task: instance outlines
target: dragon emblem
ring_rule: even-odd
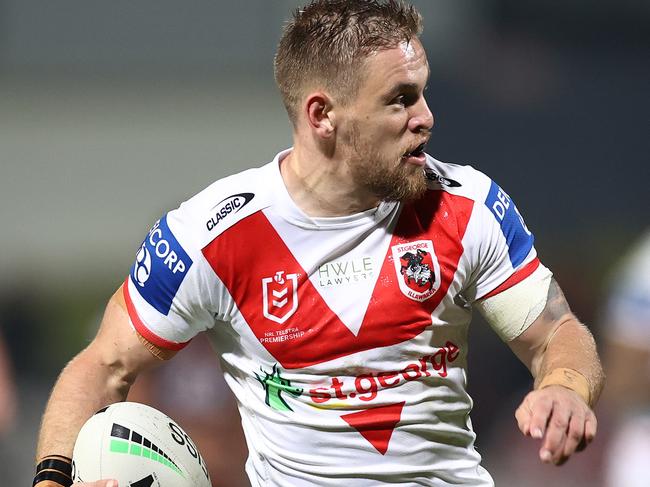
[[[422,287],[427,286],[430,291],[432,289],[435,281],[435,277],[430,266],[426,263],[422,262],[429,253],[421,249],[417,249],[415,254],[411,252],[407,252],[400,257],[401,261],[407,261],[401,267],[400,271],[402,275],[404,275],[406,280],[409,284],[413,282],[418,286]]]
[[[273,409],[280,411],[293,411],[281,394],[285,392],[295,397],[299,397],[302,393],[304,389],[291,386],[290,380],[281,377],[277,364],[275,364],[270,374],[260,367],[260,371],[264,374],[264,378],[254,372],[257,379],[262,385],[265,391],[265,403]]]

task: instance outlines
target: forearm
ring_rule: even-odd
[[[592,408],[599,396],[603,386],[604,376],[593,337],[587,328],[581,324],[571,311],[557,282],[553,278],[548,288],[546,301],[542,312],[528,328],[509,343],[512,349],[527,366],[535,379],[535,390],[528,393],[515,413],[519,427],[523,434],[542,440],[539,454],[542,461],[562,464],[575,452],[583,448],[594,439],[597,429],[597,421]]]
[[[105,406],[125,399],[131,385],[139,373],[161,362],[161,357],[174,355],[157,349],[134,331],[130,323],[121,291],[119,289],[109,301],[99,331],[89,346],[70,362],[62,372],[54,387],[43,417],[36,455],[38,462],[47,456],[71,457],[76,437],[84,422],[98,410]],[[36,479],[44,479],[35,487],[58,487],[69,484],[71,469],[64,463],[50,468],[51,458],[39,464]],[[44,478],[52,475],[49,470],[54,470],[59,479]],[[105,486],[105,482],[96,486]]]
[[[603,387],[604,376],[593,337],[590,332],[576,317],[571,311],[562,291],[556,281],[552,279],[547,292],[547,298],[542,312],[522,334],[509,343],[513,351],[528,367],[535,380],[535,389],[552,385],[561,385],[578,392],[592,407],[597,400]]]
[[[86,349],[71,361],[62,372],[52,392],[43,416],[36,454],[37,461],[47,455],[60,455],[71,457],[75,439],[84,422],[98,410],[106,405],[125,400],[132,378],[120,372],[113,364],[107,363]]]
[[[550,339],[540,358],[534,365],[531,370],[535,379],[535,387],[538,388],[545,383],[550,382],[570,388],[580,388],[581,376],[585,378],[588,389],[588,402],[591,407],[596,403],[603,387],[604,381],[604,373],[598,356],[594,339],[589,330],[572,315],[565,317]],[[556,374],[552,380],[549,374]],[[561,378],[559,375],[558,370],[561,370]],[[571,373],[575,371],[578,375]]]

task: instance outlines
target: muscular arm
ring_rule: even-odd
[[[108,304],[99,330],[94,340],[65,367],[55,384],[43,416],[36,454],[38,460],[48,455],[60,455],[71,457],[75,438],[83,423],[95,412],[108,404],[123,401],[126,397],[130,387],[139,372],[160,362],[161,358],[168,358],[172,356],[172,352],[163,355],[163,351],[155,349],[153,345],[144,342],[142,337],[134,331],[130,325],[121,288],[113,295]]]
[[[518,337],[509,342],[511,349],[527,365],[535,380],[535,390],[528,394],[517,411],[516,415],[519,427],[524,434],[543,439],[539,457],[544,461],[561,464],[575,451],[590,442],[596,434],[596,419],[590,408],[596,403],[603,386],[604,376],[593,337],[587,328],[573,315],[557,282],[553,279],[549,287],[546,305],[539,317]]]

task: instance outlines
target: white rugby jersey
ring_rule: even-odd
[[[207,330],[220,357],[227,382],[237,398],[250,453],[246,468],[253,486],[301,487],[306,486],[446,485],[493,486],[493,480],[481,466],[469,417],[472,402],[466,391],[467,337],[472,302],[506,289],[529,276],[539,265],[531,235],[510,198],[498,185],[472,167],[443,163],[428,156],[425,172],[430,190],[416,203],[383,202],[375,209],[344,217],[310,218],[291,201],[278,167],[287,150],[269,164],[219,180],[159,220],[146,237],[123,289],[129,314],[136,331],[161,348],[180,349],[198,333]]]

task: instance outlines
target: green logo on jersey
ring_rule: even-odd
[[[280,376],[277,364],[275,364],[270,374],[260,367],[260,371],[264,373],[264,377],[260,377],[257,373],[254,373],[257,379],[262,385],[265,391],[265,403],[272,408],[279,411],[293,411],[282,396],[283,391],[295,397],[301,396],[303,388],[292,387],[290,381]]]

